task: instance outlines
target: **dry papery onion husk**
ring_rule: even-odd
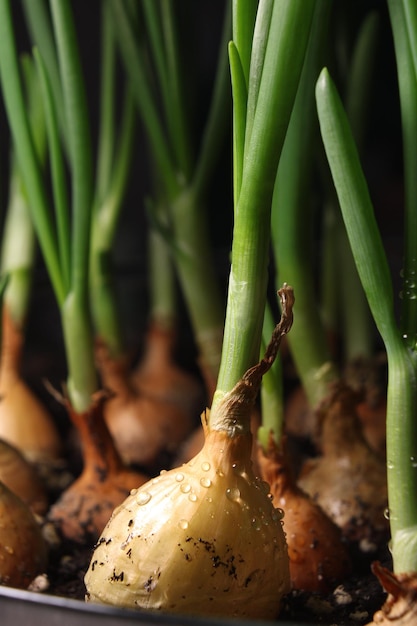
[[[348,548],[342,537],[340,529],[309,496],[298,487],[295,481],[288,452],[287,438],[284,434],[277,444],[271,431],[266,449],[258,446],[258,461],[262,477],[270,486],[274,505],[284,510],[283,524],[288,548],[291,584],[293,590],[327,593],[350,575],[352,566]]]
[[[232,390],[216,404],[211,414],[207,411],[202,418],[205,435],[204,447],[192,460],[178,468],[163,472],[134,492],[115,510],[95,548],[85,579],[88,601],[136,608],[157,609],[172,612],[248,618],[273,618],[278,614],[283,596],[290,590],[288,554],[282,524],[282,513],[273,506],[269,492],[269,485],[255,476],[251,462],[252,438],[250,430],[250,415],[264,374],[274,361],[282,335],[289,331],[292,321],[293,292],[287,287],[280,292],[283,303],[283,315],[263,360],[248,371]],[[216,424],[215,430],[209,424]]]
[[[43,537],[40,526],[29,507],[20,498],[0,481],[0,585],[15,587],[24,589],[28,587],[34,578],[45,571],[48,556],[46,543]]]
[[[73,409],[69,401],[66,401],[67,410],[80,440],[83,460],[83,468],[79,477],[66,488],[48,512],[47,520],[52,523],[63,538],[77,543],[88,545],[95,542],[109,518],[114,508],[122,502],[130,490],[144,483],[148,477],[141,473],[128,468],[123,463],[117,451],[104,419],[103,406],[106,400],[106,394],[98,391],[87,411],[80,413]]]
[[[369,445],[364,437],[356,411],[357,399],[355,392],[342,382],[337,382],[320,408],[321,435],[320,439],[321,455],[306,461],[303,465],[298,482],[299,486],[314,500],[341,529],[345,539],[357,545],[363,553],[371,553],[387,542],[389,535],[389,523],[386,517],[387,501],[387,479],[385,463]]]
[[[134,386],[130,377],[130,366],[126,357],[112,358],[107,348],[102,342],[98,341],[96,347],[97,364],[102,378],[103,385],[111,394],[104,408],[105,419],[121,457],[126,464],[143,467],[151,474],[169,461],[173,456],[179,445],[191,431],[195,424],[195,414],[189,411],[189,407],[178,401],[173,401],[174,396],[166,393],[156,394],[156,376],[152,374],[152,391],[145,391]],[[148,383],[150,384],[151,375],[148,373]],[[161,378],[161,387],[165,384]],[[152,370],[156,366],[152,362]]]
[[[42,516],[47,512],[49,505],[49,500],[46,488],[34,465],[27,461],[20,451],[10,444],[0,439],[0,481],[26,503],[35,514]]]
[[[395,574],[383,567],[379,562],[372,563],[372,570],[379,580],[383,588],[388,594],[387,600],[379,611],[376,612],[372,621],[366,626],[415,626],[417,623],[417,572],[399,574]]]
[[[30,461],[42,466],[55,466],[62,457],[62,444],[61,439],[52,417],[46,408],[23,380],[21,374],[21,361],[24,338],[23,329],[15,324],[6,306],[4,304],[2,319],[2,332],[0,361],[0,437],[14,446]]]
[[[200,426],[194,430],[178,449],[178,453],[174,459],[172,467],[176,467],[191,460],[203,447],[205,439],[205,433],[202,425],[200,422]],[[251,412],[250,427],[253,437],[252,456],[252,460],[256,466],[257,460],[257,447],[256,435],[261,423],[261,415],[258,407],[254,407]]]

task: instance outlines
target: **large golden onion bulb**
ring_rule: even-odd
[[[274,618],[278,613],[283,595],[289,591],[289,568],[287,550],[281,519],[283,514],[272,506],[268,484],[255,477],[250,461],[251,435],[246,432],[232,436],[222,430],[208,432],[202,451],[190,461],[177,469],[164,472],[135,491],[116,509],[98,541],[86,576],[87,600],[120,606],[162,610],[172,612],[229,616],[249,618]]]

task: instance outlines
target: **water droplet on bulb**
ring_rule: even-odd
[[[181,492],[187,494],[185,493],[189,493],[191,490],[191,486],[187,483],[182,483],[180,487]]]
[[[196,494],[194,493],[190,493],[188,497],[188,499],[192,502],[196,502],[197,500],[198,499]]]
[[[178,482],[180,482],[184,480],[184,474],[182,473],[177,473],[175,477],[175,480]]]
[[[231,501],[235,501],[235,502],[239,500],[241,496],[241,491],[237,488],[227,488],[226,491],[226,497]]]
[[[200,483],[202,487],[208,488],[211,486],[212,482],[209,478],[204,477],[200,479]]]
[[[141,506],[146,504],[150,501],[152,496],[151,495],[149,492],[140,492],[137,496],[137,500],[136,498],[137,503]]]
[[[394,462],[391,460],[387,460],[387,468],[389,469],[393,469],[394,467]]]
[[[279,508],[274,508],[271,514],[271,517],[273,521],[279,521],[283,520],[284,516],[284,512],[283,509]]]
[[[209,471],[211,467],[210,463],[208,462],[203,462],[201,465],[201,469],[204,471]]]
[[[135,496],[136,495],[138,490],[137,488],[134,488],[130,490],[130,494],[131,496]]]
[[[388,520],[390,519],[390,513],[389,508],[386,508],[384,511],[384,518]]]
[[[253,517],[255,518],[252,518],[251,523],[252,527],[256,530],[260,530],[261,526],[261,524],[258,518],[257,517]]]
[[[186,530],[188,527],[188,521],[184,519],[181,519],[178,524],[181,529]]]

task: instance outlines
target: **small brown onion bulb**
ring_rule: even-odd
[[[32,466],[18,450],[10,444],[0,439],[0,479],[6,486],[23,500],[31,509],[35,513],[39,515],[45,515],[49,505],[47,492],[34,466]]]
[[[267,484],[254,476],[250,459],[251,449],[251,434],[245,433],[232,438],[223,431],[210,431],[207,436],[203,449],[188,463],[179,468],[165,472],[133,492],[113,514],[96,546],[85,580],[88,600],[121,606],[164,610],[172,612],[217,615],[251,618],[274,618],[278,613],[283,595],[289,591],[289,571],[287,551],[280,514],[272,505]]]
[[[28,506],[0,481],[0,584],[25,589],[37,575],[43,572],[47,562],[47,549],[40,528]]]
[[[55,465],[62,455],[62,442],[52,416],[47,409],[21,377],[21,357],[24,339],[23,329],[15,324],[8,309],[4,307],[2,319],[2,331],[0,381],[0,437],[14,446],[30,461],[44,467],[50,467]]]

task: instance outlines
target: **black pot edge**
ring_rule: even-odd
[[[199,616],[189,616],[143,611],[136,611],[95,604],[90,604],[68,598],[52,596],[8,587],[0,586],[0,606],[1,626],[42,626],[56,624],[60,626],[111,626],[156,626],[234,626],[271,626],[271,622],[259,620],[251,620],[208,618]],[[279,621],[279,626],[312,626],[306,623],[283,622]]]

